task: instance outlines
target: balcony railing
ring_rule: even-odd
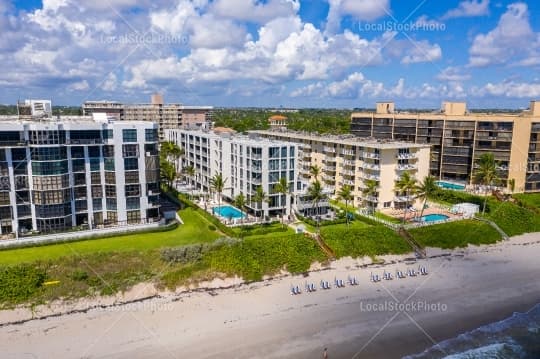
[[[336,153],[336,149],[333,147],[324,146],[323,149],[324,152],[331,153]]]
[[[398,159],[412,159],[416,158],[416,154],[412,153],[399,153],[397,156]]]
[[[395,196],[394,198],[394,202],[409,202],[413,200],[415,198],[412,196]]]
[[[376,159],[380,159],[380,154],[372,152],[363,152],[363,157],[366,158]]]
[[[360,177],[366,180],[374,180],[378,181],[380,180],[380,176],[378,175],[373,175],[366,173],[362,173]]]
[[[399,171],[410,170],[418,169],[417,168],[417,166],[412,164],[405,164],[403,165],[397,165],[396,169]]]
[[[376,164],[375,164],[364,162],[363,164],[362,162],[361,168],[366,169],[376,170],[380,170],[380,165]]]

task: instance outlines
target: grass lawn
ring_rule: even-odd
[[[469,244],[479,245],[482,244],[491,244],[501,240],[500,234],[487,223],[474,220],[463,220],[458,221],[421,227],[409,230],[414,239],[422,245],[428,247],[437,247],[447,249],[452,249],[458,247],[465,247]]]
[[[537,232],[540,231],[540,216],[531,210],[510,202],[494,202],[490,202],[490,211],[485,216],[493,221],[504,231],[510,236],[513,236],[525,233]]]
[[[540,209],[540,193],[529,193],[525,194],[514,194],[513,197],[514,197],[525,204],[526,205]]]
[[[178,212],[185,223],[170,231],[164,232],[144,233],[90,240],[85,240],[76,242],[7,250],[0,251],[0,265],[6,265],[27,262],[42,261],[59,258],[65,256],[84,255],[98,252],[147,251],[162,247],[179,246],[193,243],[210,242],[222,236],[219,232],[209,230],[210,223],[189,207]]]
[[[347,229],[346,225],[339,225],[322,227],[321,231],[321,235],[326,244],[332,249],[338,258],[347,256],[358,257],[369,256],[374,257],[378,255],[389,254],[403,254],[413,251],[405,240],[392,230],[382,225],[376,225],[370,226],[356,220],[354,225]]]
[[[397,224],[401,223],[401,219],[396,217],[390,216],[378,211],[377,210],[374,214],[374,217],[384,220],[385,220],[391,223],[395,223]]]

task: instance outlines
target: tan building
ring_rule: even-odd
[[[278,140],[292,142],[299,144],[299,174],[306,182],[312,179],[310,173],[310,166],[317,166],[321,169],[320,180],[329,192],[337,194],[344,185],[350,185],[353,189],[354,200],[353,205],[357,207],[369,204],[379,209],[386,208],[403,208],[412,199],[395,192],[395,183],[406,170],[421,182],[429,174],[430,146],[385,140],[365,140],[352,135],[334,136],[327,135],[322,136],[305,133],[286,131],[250,131],[261,136]],[[374,180],[378,182],[377,192],[371,196],[364,196],[363,192],[367,180]]]
[[[272,115],[268,120],[269,125],[271,129],[275,130],[276,129],[282,129],[287,128],[287,123],[288,119],[286,116],[278,115]]]
[[[162,141],[164,138],[164,129],[198,128],[206,126],[211,122],[213,107],[209,106],[187,106],[180,104],[165,104],[162,95],[154,93],[151,97],[151,103],[143,104],[122,104],[117,102],[105,101],[88,101],[83,104],[83,115],[90,115],[93,113],[106,113],[108,117],[121,120],[134,121],[150,121],[159,124],[159,136]]]
[[[465,102],[444,102],[441,111],[429,113],[412,113],[395,111],[394,103],[390,102],[377,103],[376,113],[369,112],[353,113],[351,117],[351,133],[361,137],[369,137],[393,140],[408,141],[418,144],[429,144],[432,150],[430,172],[441,180],[455,180],[470,184],[476,161],[482,154],[492,152],[499,163],[499,174],[505,186],[512,191],[512,181],[516,192],[540,192],[540,101],[532,101],[529,109],[520,113],[468,113]]]

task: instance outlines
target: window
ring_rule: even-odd
[[[140,198],[138,197],[130,197],[126,198],[126,209],[128,210],[139,209],[140,207]]]
[[[97,172],[93,172],[92,174],[91,172],[91,184],[101,184],[101,173]]]
[[[286,159],[282,159],[281,162],[281,167],[282,171],[283,169],[287,169],[287,161]]]
[[[105,183],[108,184],[115,184],[116,182],[115,172],[105,172]]]
[[[113,137],[113,129],[104,129],[103,132],[103,138],[106,139],[112,139]]]
[[[275,171],[277,172],[270,172],[269,175],[269,182],[271,183],[278,182],[279,180],[279,172]]]
[[[43,190],[56,189],[65,188],[69,187],[69,176],[68,174],[60,176],[48,176],[44,177],[40,176],[33,176],[33,190]]]
[[[83,159],[76,159],[72,161],[72,171],[75,172],[84,172],[85,170],[85,160]]]
[[[139,172],[137,171],[128,171],[130,172],[125,172],[125,183],[139,183]]]
[[[109,210],[117,210],[117,202],[116,198],[106,198],[106,209]]]
[[[101,143],[101,130],[70,130],[70,137],[71,143],[80,144]]]
[[[291,145],[290,150],[290,157],[294,157],[295,153],[295,147],[292,147]]]
[[[84,147],[78,146],[71,148],[71,157],[74,158],[83,158],[85,157],[84,152]]]
[[[39,148],[31,148],[31,156],[32,160],[37,161],[47,161],[65,159],[67,158],[67,152],[65,147],[43,147]]]
[[[91,188],[92,197],[96,199],[98,198],[102,198],[103,196],[103,189],[101,185],[93,185]],[[113,188],[115,188],[114,186]]]
[[[280,148],[273,147],[269,149],[269,157],[272,158],[279,158],[280,150]]]
[[[135,223],[139,223],[140,221],[140,211],[136,210],[138,211],[131,211],[127,212],[127,222],[130,224]]]
[[[68,172],[68,165],[66,160],[62,161],[38,162],[32,162],[32,173],[35,175],[54,175],[66,173]]]
[[[100,159],[98,158],[91,158],[90,161],[90,170],[93,171],[100,171]]]
[[[84,173],[75,173],[73,176],[74,180],[74,184],[75,186],[84,185],[86,184],[86,174]]]
[[[66,136],[65,131],[61,130],[62,131],[54,130],[45,130],[43,131],[30,131],[29,135],[30,139],[30,144],[42,145],[53,144],[65,144]]]
[[[279,160],[270,160],[269,163],[269,170],[273,171],[274,170],[279,170]]]
[[[103,146],[103,157],[114,157],[114,146],[112,145],[107,145]]]
[[[137,130],[135,129],[124,129],[122,130],[123,134],[123,142],[137,142]]]
[[[115,171],[115,163],[114,158],[105,158],[104,161],[104,167],[105,171]]]
[[[89,146],[88,149],[88,156],[92,158],[97,158],[101,157],[101,151],[99,146]]]
[[[117,214],[116,212],[108,211],[107,214],[107,219],[106,223],[112,224],[116,224],[117,222]]]
[[[94,211],[101,211],[103,208],[103,202],[101,198],[94,198],[92,201],[92,206],[94,209]]]
[[[128,171],[131,170],[138,170],[138,158],[124,158],[124,170]]]
[[[106,197],[116,197],[116,186],[108,185],[105,186]]]
[[[76,199],[85,198],[87,197],[87,191],[86,186],[81,186],[77,187],[74,187],[73,192],[74,192],[74,196]]]
[[[135,185],[126,185],[125,188],[125,193],[126,197],[133,196],[137,196],[138,198],[141,194],[140,187],[141,186],[137,184]]]
[[[281,157],[287,157],[287,147],[282,147],[281,150]]]
[[[157,142],[158,140],[158,136],[157,129],[145,129],[145,141],[148,142]]]
[[[123,147],[123,157],[138,157],[139,155],[139,146],[136,144],[124,144]]]

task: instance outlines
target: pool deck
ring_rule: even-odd
[[[448,219],[454,219],[463,218],[462,214],[457,214],[451,213],[447,207],[436,205],[438,204],[429,204],[428,208],[424,209],[422,216],[433,214],[437,214],[444,215],[448,217]],[[383,213],[390,216],[400,219],[402,219],[404,214],[404,210],[388,209],[380,211]],[[412,222],[415,217],[420,217],[421,210],[408,210],[406,213],[406,221]]]

